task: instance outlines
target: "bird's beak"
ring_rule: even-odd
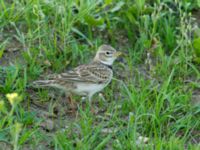
[[[122,55],[122,52],[117,52],[113,55],[116,57],[120,57],[118,56]]]

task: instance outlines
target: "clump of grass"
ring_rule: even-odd
[[[90,0],[64,1],[60,0],[44,1],[19,0],[11,1],[0,0],[0,28],[0,58],[0,62],[5,62],[6,66],[0,66],[0,141],[6,145],[5,149],[9,147],[16,150],[25,148],[40,149],[157,149],[199,149],[200,123],[198,100],[193,104],[194,96],[199,98],[199,42],[198,26],[194,26],[195,21],[192,14],[200,8],[198,0],[176,1],[160,1],[130,0],[122,1],[102,0],[94,1]],[[58,101],[62,96],[56,97],[56,103],[49,95],[53,93],[48,90],[35,91],[29,88],[33,80],[50,73],[58,73],[82,63],[87,63],[98,46],[103,43],[108,43],[128,54],[123,59],[123,64],[114,66],[117,80],[113,81],[111,85],[104,90],[104,98],[95,97],[94,105],[99,111],[98,115],[93,115],[88,108],[82,108],[81,103],[77,111],[78,117],[67,114],[63,117],[58,115],[56,119],[43,114],[38,106],[34,109],[31,100],[48,103],[46,111],[53,114]],[[138,146],[138,139],[140,135],[150,138],[148,144],[140,143]],[[22,56],[12,62],[7,62],[7,57],[14,53]],[[53,129],[42,129],[46,120]],[[61,111],[67,108],[58,105]],[[12,52],[13,42],[16,51]]]

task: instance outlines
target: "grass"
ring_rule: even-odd
[[[200,148],[200,113],[199,100],[200,96],[199,85],[200,74],[199,70],[200,56],[200,29],[194,16],[198,16],[200,5],[199,0],[174,1],[170,0],[157,1],[143,0],[126,0],[122,1],[116,0],[76,0],[50,0],[26,0],[0,0],[0,72],[0,149],[54,149],[58,150],[75,149],[93,149],[97,150],[104,149],[169,149],[173,150],[186,149],[196,150]],[[69,114],[66,106],[62,106],[63,95],[56,89],[40,89],[36,90],[31,88],[31,82],[52,73],[59,73],[83,63],[88,63],[100,44],[108,43],[117,49],[123,52],[127,55],[114,65],[115,76],[112,82],[103,92],[104,98],[94,96],[93,105],[98,111],[97,115],[92,114],[87,106],[83,108],[84,103],[77,96],[72,97],[77,100],[79,107],[76,114]],[[149,143],[138,143],[138,136],[149,137]]]

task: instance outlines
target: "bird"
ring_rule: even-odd
[[[33,85],[39,87],[52,87],[64,90],[67,93],[75,94],[80,96],[87,97],[90,104],[94,94],[99,92],[103,90],[111,81],[113,76],[113,73],[112,66],[114,62],[122,53],[122,52],[116,50],[116,49],[109,45],[103,44],[98,49],[95,56],[91,62],[90,63],[81,65],[71,70],[69,70],[63,73],[49,75],[47,80],[41,80],[35,81],[34,80]]]

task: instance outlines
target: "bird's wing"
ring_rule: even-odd
[[[69,71],[68,72],[59,74],[53,77],[54,79],[55,80],[59,82],[59,81],[64,82],[62,81],[71,82],[79,82],[96,83],[103,83],[107,81],[110,77],[110,73],[111,73],[109,69],[105,66],[91,65],[91,64],[89,65],[83,65],[78,67],[73,70]]]

